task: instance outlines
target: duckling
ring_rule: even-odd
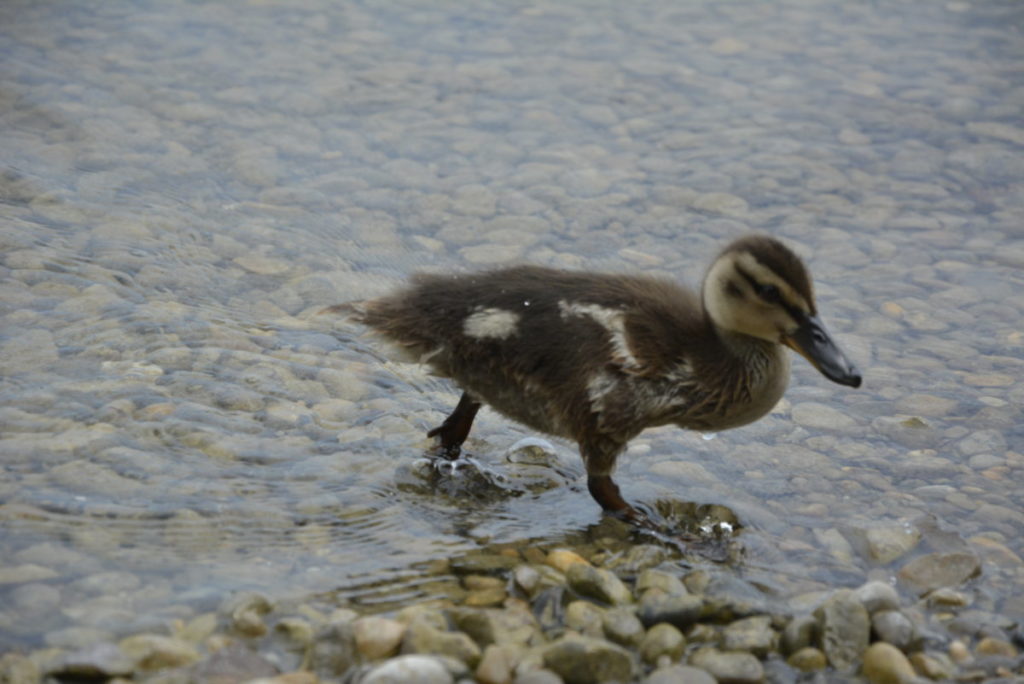
[[[482,404],[535,430],[576,441],[586,468],[589,493],[605,511],[640,525],[647,517],[625,501],[612,477],[616,461],[631,439],[648,427],[673,424],[686,429],[715,432],[748,424],[767,414],[781,398],[788,383],[790,364],[786,346],[801,354],[830,381],[857,388],[862,377],[826,331],[817,314],[810,277],[802,261],[780,241],[764,235],[749,235],[733,241],[713,260],[698,295],[668,279],[647,276],[577,272],[527,265],[465,275],[415,275],[409,285],[387,297],[331,308],[352,311],[357,320],[463,390],[453,413],[426,435],[438,438],[443,455],[455,459]]]

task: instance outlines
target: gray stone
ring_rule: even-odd
[[[914,640],[916,631],[913,622],[900,611],[892,610],[882,610],[873,614],[871,620],[872,628],[879,640],[889,643],[903,651],[907,651]]]
[[[916,558],[902,567],[898,574],[899,578],[920,596],[942,587],[955,587],[980,574],[981,570],[980,560],[974,553],[956,552],[954,553],[932,553]]]
[[[603,637],[604,610],[589,602],[581,600],[577,600],[570,603],[565,610],[564,621],[567,628],[589,637]]]
[[[564,637],[543,649],[543,661],[546,666],[559,675],[569,684],[590,684],[597,682],[620,681],[624,682],[632,679],[635,668],[631,654],[621,647],[600,639],[584,637]]]
[[[866,542],[869,558],[880,564],[887,564],[901,557],[914,548],[921,538],[921,533],[915,528],[907,526],[889,526],[885,527],[870,528],[864,531],[864,538]]]
[[[581,595],[598,600],[611,605],[620,605],[632,603],[632,594],[626,585],[611,571],[582,563],[573,563],[568,569],[566,573],[567,582],[572,589]]]
[[[684,665],[677,664],[655,670],[643,680],[643,684],[716,684],[716,680],[706,671],[695,667]]]
[[[391,659],[372,669],[359,680],[359,684],[454,684],[454,679],[444,663],[438,658],[425,655],[405,655]]]
[[[41,674],[39,668],[35,662],[27,656],[17,653],[9,652],[0,656],[0,680],[7,684],[38,684],[41,680]]]
[[[525,645],[534,641],[538,635],[540,628],[536,618],[528,607],[514,604],[504,609],[465,608],[463,607],[451,609],[449,613],[457,627],[472,638],[479,646],[484,647],[492,644],[503,645]]]
[[[719,682],[728,682],[732,684],[756,684],[764,681],[765,673],[762,664],[756,657],[749,653],[731,652],[724,652],[711,647],[700,648],[690,656],[690,664],[706,671]]]
[[[678,595],[664,595],[657,591],[646,592],[641,600],[638,615],[641,621],[647,628],[661,622],[669,623],[684,631],[700,619],[704,606],[704,602],[700,597],[688,594]]]
[[[518,674],[515,678],[512,684],[563,684],[564,680],[557,674],[547,669],[534,669]]]
[[[868,582],[854,590],[854,597],[863,604],[866,610],[871,614],[881,610],[893,610],[899,608],[900,604],[899,597],[894,587],[884,582],[875,580]]]
[[[680,595],[689,593],[682,581],[678,576],[667,572],[651,569],[643,571],[637,579],[636,586],[636,593],[641,594],[651,589],[656,589],[661,591],[668,595]]]
[[[795,616],[789,621],[783,631],[780,643],[781,649],[784,654],[789,655],[808,647],[818,644],[820,640],[820,624],[814,616],[808,615]]]
[[[870,631],[870,621],[868,612],[851,590],[843,589],[834,593],[815,613],[821,623],[822,649],[828,658],[830,664],[839,671],[850,671],[859,661],[862,653],[869,643]]]
[[[104,679],[131,675],[135,666],[135,661],[114,644],[108,643],[99,643],[73,652],[61,657],[49,671],[48,675],[60,677],[90,679]]]
[[[665,656],[674,661],[679,659],[685,649],[686,643],[684,635],[675,627],[667,623],[659,623],[648,630],[644,636],[640,645],[640,654],[642,659],[649,664],[656,664],[661,657]]]
[[[801,426],[815,429],[840,430],[851,428],[857,424],[855,420],[848,415],[828,405],[816,402],[804,402],[793,406],[792,413],[794,421]]]
[[[138,634],[124,639],[119,643],[120,650],[133,662],[133,669],[144,670],[157,670],[190,665],[200,660],[200,655],[193,646],[181,640],[170,637],[154,634]]]
[[[605,611],[603,619],[603,628],[605,636],[611,641],[627,647],[636,647],[643,639],[645,630],[643,625],[632,608],[626,607],[620,607]]]
[[[259,678],[272,677],[278,674],[278,669],[266,659],[241,643],[233,643],[216,651],[208,657],[194,666],[191,671],[196,682],[245,682]]]
[[[727,650],[744,651],[762,657],[775,650],[779,640],[778,636],[771,626],[772,621],[769,616],[754,616],[735,621],[726,626],[722,634],[722,649]]]
[[[466,633],[444,631],[430,624],[425,620],[414,620],[409,625],[402,643],[401,652],[405,654],[429,654],[450,657],[464,663],[471,668],[476,666],[481,656],[481,649]]]

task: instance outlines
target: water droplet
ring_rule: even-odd
[[[714,440],[717,435],[717,433],[701,433],[702,440],[709,441]]]
[[[529,300],[525,300],[523,303],[523,306],[526,307],[530,306],[531,302]]]

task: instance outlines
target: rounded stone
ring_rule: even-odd
[[[667,667],[663,667],[653,671],[647,678],[643,680],[643,684],[716,684],[716,680],[704,670],[686,665],[675,664]]]
[[[980,559],[972,553],[960,552],[951,553],[932,553],[916,558],[902,567],[898,574],[899,578],[921,596],[941,587],[955,587],[981,573]]]
[[[899,597],[894,587],[884,582],[875,580],[868,582],[854,590],[854,597],[863,604],[867,611],[872,614],[880,610],[893,610],[898,608],[900,604]]]
[[[686,645],[685,637],[677,628],[667,623],[659,623],[648,630],[644,636],[640,645],[640,655],[645,662],[652,664],[657,663],[661,657],[666,656],[673,661],[677,660],[682,654]]]
[[[388,657],[397,653],[406,630],[406,625],[395,620],[378,616],[366,616],[356,619],[352,624],[356,648],[360,655],[369,660],[375,660]]]
[[[391,659],[372,669],[361,679],[360,684],[454,684],[454,679],[442,661],[437,658],[425,655],[405,655]]]
[[[902,650],[907,650],[913,641],[916,629],[910,619],[901,612],[894,610],[883,610],[875,613],[872,617],[872,629],[880,640],[893,645]]]
[[[765,676],[764,668],[759,660],[753,654],[738,652],[723,652],[711,647],[707,647],[696,650],[690,657],[691,664],[708,672],[719,682],[731,682],[735,684],[756,684],[762,682]]]
[[[834,593],[815,613],[821,622],[822,634],[822,649],[826,654],[831,665],[841,671],[852,669],[869,643],[870,631],[870,624],[868,612],[856,598],[852,590],[844,589]]]
[[[633,659],[629,652],[621,647],[600,639],[584,637],[565,637],[547,646],[543,652],[543,664],[562,677],[567,684],[590,684],[594,682],[615,681],[630,681],[634,673]]]
[[[759,656],[765,656],[776,648],[778,641],[778,636],[771,626],[771,616],[753,616],[732,622],[723,630],[722,639],[722,649],[749,652]]]
[[[915,680],[915,671],[906,656],[899,649],[892,645],[884,642],[876,642],[870,646],[864,654],[863,663],[863,674],[871,684],[904,684]]]
[[[632,595],[629,589],[615,574],[608,570],[580,563],[572,563],[566,573],[567,582],[572,589],[582,595],[613,605],[620,605],[632,603]]]
[[[786,662],[792,667],[802,672],[811,672],[823,670],[827,665],[827,660],[825,654],[819,649],[812,647],[803,647],[788,657]]]

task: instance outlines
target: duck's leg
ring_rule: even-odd
[[[610,475],[588,475],[587,483],[590,494],[602,507],[605,511],[629,523],[642,527],[651,527],[652,524],[648,517],[625,501],[622,497],[619,489],[612,479]]]
[[[428,437],[439,436],[442,455],[452,460],[458,457],[461,445],[468,436],[475,416],[482,405],[472,398],[468,393],[464,392],[455,408],[442,424],[426,433]]]

